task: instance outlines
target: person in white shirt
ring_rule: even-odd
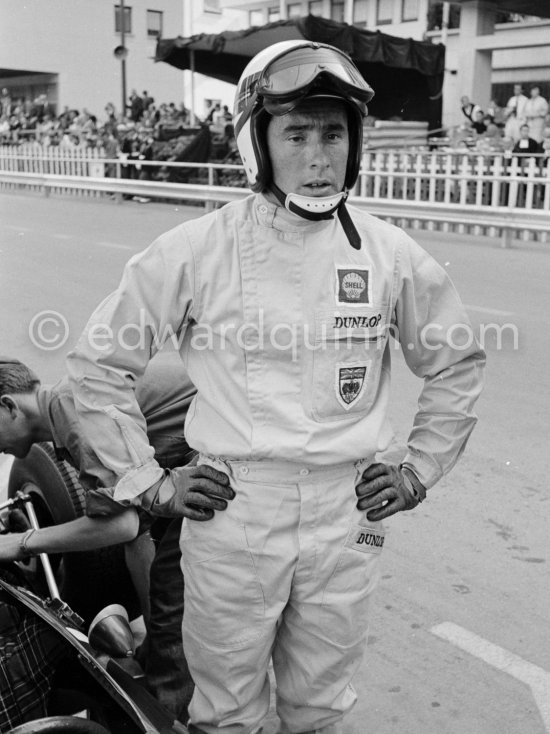
[[[523,94],[522,88],[521,84],[515,84],[513,88],[513,96],[510,97],[506,105],[506,109],[508,112],[515,111],[516,118],[520,124],[525,121],[525,106],[528,100],[527,96]]]
[[[513,94],[507,102],[505,111],[506,117],[504,134],[506,138],[510,138],[515,142],[519,140],[520,136],[520,126],[526,123],[525,110],[525,106],[528,100],[527,96],[523,94],[521,84],[515,84],[513,88]]]
[[[540,95],[540,87],[534,85],[530,91],[530,97],[527,101],[524,108],[524,112],[529,128],[530,137],[534,139],[537,143],[541,143],[544,137],[543,133],[545,126],[545,122],[549,107],[548,102],[545,98]]]

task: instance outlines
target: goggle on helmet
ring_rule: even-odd
[[[367,112],[366,103],[373,97],[374,92],[347,54],[329,45],[307,41],[287,41],[274,44],[256,55],[246,67],[238,83],[235,100],[234,117],[234,127],[236,140],[250,186],[254,192],[265,190],[271,182],[271,166],[265,142],[265,129],[268,114],[276,116],[285,114],[296,108],[306,97],[323,96],[340,99],[346,103],[349,110],[349,153],[345,181],[345,189],[351,188],[357,179],[360,170],[363,133],[363,119]]]

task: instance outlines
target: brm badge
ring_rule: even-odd
[[[352,406],[360,397],[363,393],[366,386],[367,365],[352,365],[343,366],[337,365],[337,390],[336,388],[337,399],[345,410],[349,410]]]
[[[371,275],[369,269],[356,269],[337,267],[337,303],[342,304],[356,304],[358,305],[371,303]]]

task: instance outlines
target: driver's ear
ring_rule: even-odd
[[[19,407],[16,401],[11,395],[6,394],[1,396],[0,397],[0,408],[4,408],[9,412],[11,417],[15,418],[19,410]]]

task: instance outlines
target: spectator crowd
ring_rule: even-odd
[[[538,155],[550,155],[550,118],[548,101],[542,96],[538,85],[533,85],[529,91],[529,96],[525,95],[521,84],[514,84],[513,94],[508,100],[505,107],[500,107],[495,100],[491,101],[486,111],[466,96],[461,97],[461,110],[465,121],[453,131],[451,137],[451,146],[455,148],[470,147],[479,152],[509,152],[513,154]]]
[[[0,93],[0,145],[14,145],[31,144],[45,148],[55,147],[67,151],[78,149],[99,149],[105,158],[113,161],[118,159],[127,164],[122,166],[121,175],[126,178],[150,179],[159,177],[161,173],[155,167],[146,165],[148,161],[211,160],[230,160],[235,149],[230,111],[227,106],[216,103],[211,105],[204,120],[195,120],[182,102],[178,107],[174,102],[156,104],[154,99],[146,90],[140,95],[133,89],[122,115],[110,101],[100,117],[85,108],[81,110],[65,107],[59,115],[43,93],[32,100],[28,98],[13,98],[6,87]],[[187,150],[191,140],[200,130],[202,138],[192,151]],[[116,176],[116,163],[106,163],[106,176]],[[206,132],[207,144],[204,139]]]
[[[12,98],[8,89],[4,87],[0,93],[0,144],[19,145],[25,143],[39,144],[44,147],[55,146],[67,150],[78,148],[101,148],[107,158],[153,160],[177,160],[188,141],[185,132],[191,130],[194,122],[205,125],[218,134],[225,153],[230,153],[232,148],[231,113],[226,105],[212,104],[203,121],[194,121],[183,103],[178,106],[173,102],[156,104],[154,98],[146,90],[140,95],[133,89],[123,113],[119,113],[111,101],[104,107],[103,115],[99,117],[85,108],[81,110],[65,107],[59,115],[44,93],[32,100],[28,97]],[[478,152],[507,152],[522,154],[550,154],[550,118],[548,101],[542,96],[537,85],[531,86],[528,97],[524,92],[521,84],[515,84],[513,94],[503,108],[492,99],[486,111],[466,96],[461,97],[461,108],[465,121],[451,131],[449,143],[452,148],[472,148]],[[133,177],[147,177],[147,166],[141,169],[131,166],[127,170]]]
[[[178,108],[174,102],[157,104],[146,90],[140,97],[134,89],[130,96],[125,110],[120,114],[112,103],[107,104],[100,118],[85,108],[81,110],[65,107],[59,115],[43,93],[32,100],[28,98],[11,98],[8,88],[3,88],[0,94],[0,141],[5,144],[18,144],[28,142],[37,142],[45,146],[60,146],[68,148],[83,147],[93,148],[101,145],[106,136],[110,134],[122,143],[128,133],[136,132],[141,136],[161,137],[164,129],[175,129],[187,126],[190,122],[190,114],[182,103]]]

